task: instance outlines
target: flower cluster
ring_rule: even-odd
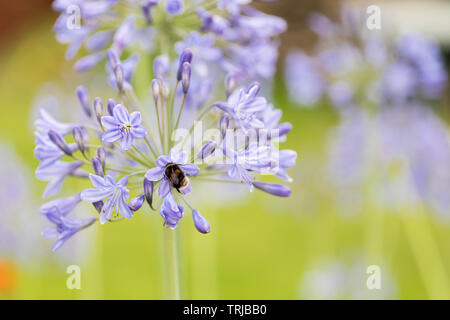
[[[90,69],[105,59],[107,50],[112,49],[119,57],[129,49],[133,52],[137,51],[147,54],[172,56],[181,53],[187,46],[194,51],[197,61],[196,71],[200,75],[205,73],[205,64],[213,65],[239,79],[260,77],[269,78],[274,74],[278,44],[275,38],[287,28],[284,19],[262,13],[249,5],[251,1],[229,0],[208,1],[182,0],[97,0],[55,0],[52,7],[60,13],[54,27],[57,40],[68,45],[66,56],[69,59],[74,57],[82,47],[89,53],[75,62],[75,70],[82,71]],[[177,43],[174,48],[171,43]]]
[[[450,191],[448,164],[450,160],[449,145],[446,125],[437,116],[429,105],[441,98],[447,83],[447,76],[437,43],[416,34],[407,34],[396,37],[365,28],[366,12],[359,7],[343,6],[341,13],[341,21],[337,23],[320,14],[311,15],[310,28],[320,37],[314,56],[308,55],[301,51],[295,52],[287,58],[285,71],[286,83],[293,99],[301,105],[312,107],[325,96],[338,111],[342,120],[331,136],[329,155],[329,170],[332,181],[337,188],[337,200],[348,210],[359,210],[360,201],[367,192],[360,186],[368,182],[378,187],[372,188],[376,193],[372,198],[385,198],[390,206],[398,207],[421,199],[439,213],[449,213],[450,204],[446,196]]]
[[[77,96],[87,118],[80,123],[61,123],[43,110],[36,122],[36,142],[35,155],[41,161],[35,175],[41,180],[49,182],[44,192],[44,198],[58,194],[65,180],[71,177],[86,179],[92,184],[71,197],[53,200],[42,206],[41,213],[56,226],[45,231],[45,236],[58,238],[53,249],[58,249],[66,240],[79,231],[93,224],[98,218],[75,220],[66,217],[81,201],[91,203],[98,210],[100,223],[129,219],[147,203],[152,211],[158,209],[166,227],[175,229],[187,209],[191,212],[195,228],[202,233],[210,233],[210,224],[188,200],[196,182],[221,182],[245,184],[251,189],[255,188],[276,196],[285,197],[290,195],[290,189],[286,185],[257,181],[258,174],[270,174],[290,182],[286,170],[294,166],[297,155],[293,150],[278,150],[278,144],[293,127],[288,123],[280,123],[281,111],[275,108],[259,95],[260,85],[256,82],[245,88],[234,88],[229,83],[224,91],[227,100],[208,104],[204,103],[196,111],[184,107],[191,93],[191,73],[194,55],[190,49],[184,49],[177,63],[164,63],[165,58],[160,56],[155,59],[154,78],[150,85],[153,98],[149,106],[142,104],[134,94],[133,86],[123,71],[125,67],[113,50],[108,51],[108,61],[114,71],[110,80],[114,82],[120,101],[109,99],[104,103],[100,98],[90,99],[86,87],[77,87]],[[181,88],[182,99],[177,99],[178,92],[177,88]],[[153,110],[149,118],[144,110]]]
[[[432,101],[440,97],[446,85],[447,77],[443,60],[437,43],[418,34],[406,34],[395,37],[365,28],[365,12],[358,7],[343,6],[340,23],[335,23],[319,13],[313,14],[309,20],[310,27],[320,38],[313,57],[299,50],[290,54],[286,60],[285,76],[289,91],[296,102],[306,106],[312,106],[323,97],[328,98],[337,109],[352,107],[373,107],[406,105],[410,103]]]

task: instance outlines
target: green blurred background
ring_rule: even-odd
[[[333,191],[324,180],[321,171],[325,162],[328,132],[340,121],[332,106],[322,105],[314,109],[298,108],[287,96],[280,67],[275,83],[273,95],[274,105],[283,109],[285,119],[293,123],[295,127],[284,146],[298,152],[297,166],[289,171],[293,178],[292,195],[289,199],[278,199],[256,192],[232,202],[229,192],[215,189],[214,200],[197,204],[213,226],[210,234],[202,235],[193,228],[190,217],[186,217],[180,225],[182,299],[260,299],[353,298],[450,299],[450,223],[440,220],[422,208],[413,206],[404,212],[390,212],[367,200],[362,214],[350,218],[340,214],[333,201]],[[33,254],[33,258],[22,260],[0,255],[0,298],[11,299],[165,299],[162,220],[158,214],[145,212],[128,221],[95,226],[73,239],[72,247],[62,249],[56,253],[50,252],[51,241],[43,240],[35,244],[36,250],[43,253]],[[29,205],[17,204],[17,210],[29,216],[39,216],[40,197],[45,184],[34,179],[33,173],[38,163],[33,155],[34,141],[32,123],[35,98],[48,83],[66,93],[61,99],[65,113],[71,115],[75,99],[74,88],[87,77],[75,75],[71,63],[64,60],[64,46],[57,44],[51,29],[56,16],[49,7],[49,1],[33,1],[2,2],[2,32],[0,38],[0,143],[10,145],[28,170]],[[334,1],[283,1],[278,4],[262,5],[263,9],[285,17],[290,25],[289,31],[283,38],[281,60],[289,48],[310,46],[315,38],[305,29],[304,20],[309,12],[317,10],[333,15],[337,5]],[[382,267],[382,289],[371,291],[366,288],[366,267],[373,264]],[[72,264],[81,265],[81,290],[67,290],[66,285],[66,267]],[[448,124],[448,104],[443,112]]]

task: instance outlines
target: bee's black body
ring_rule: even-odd
[[[185,174],[184,173],[179,167],[177,164],[172,163],[167,165],[164,174],[165,176],[169,181],[172,187],[176,189],[178,192],[185,187],[186,187],[189,181]]]

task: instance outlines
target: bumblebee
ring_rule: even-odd
[[[189,181],[188,177],[187,177],[177,164],[171,163],[166,166],[164,174],[166,178],[171,183],[169,184],[179,192],[188,185]]]

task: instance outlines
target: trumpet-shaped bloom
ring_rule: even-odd
[[[128,180],[128,176],[124,177],[116,183],[112,177],[108,175],[101,177],[96,175],[90,174],[89,177],[94,187],[85,190],[81,192],[81,199],[84,201],[93,203],[106,200],[100,215],[100,222],[103,224],[110,220],[115,209],[124,217],[128,219],[132,218],[133,213],[126,202],[129,196],[129,191],[126,187]]]
[[[187,152],[179,152],[173,149],[172,149],[168,156],[163,156],[159,157],[156,161],[156,167],[152,168],[146,172],[145,177],[150,181],[156,182],[157,181],[161,181],[158,190],[158,195],[163,198],[169,195],[173,186],[172,181],[171,183],[170,178],[166,174],[166,170],[169,165],[176,164],[183,173],[187,176],[196,176],[199,172],[199,168],[195,164],[191,164],[187,163]],[[191,191],[191,186],[189,181],[187,185],[179,189],[179,192],[186,194]]]
[[[96,220],[96,218],[90,218],[75,220],[67,217],[59,211],[57,207],[53,207],[44,213],[43,213],[50,222],[54,224],[54,226],[48,228],[43,231],[42,235],[47,238],[56,238],[57,240],[52,247],[52,250],[55,251],[59,249],[64,243],[74,235],[81,230],[86,228],[93,224]]]
[[[135,139],[142,139],[146,136],[147,132],[144,126],[140,125],[142,121],[140,112],[134,112],[129,114],[125,107],[119,104],[113,109],[113,116],[103,116],[101,119],[102,124],[106,131],[102,136],[102,140],[108,143],[112,143],[120,140],[122,150],[128,150],[132,146]]]

